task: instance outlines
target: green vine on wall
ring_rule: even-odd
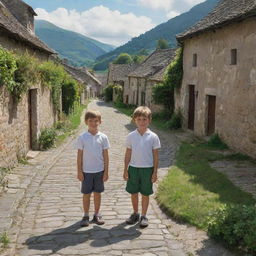
[[[182,48],[179,48],[176,52],[176,54],[175,59],[171,62],[167,68],[165,73],[163,82],[158,84],[154,85],[153,90],[152,88],[153,99],[156,104],[161,104],[165,106],[166,110],[171,111],[169,112],[173,113],[174,107],[174,89],[177,89],[181,87],[182,80],[183,74],[183,52]]]
[[[37,83],[41,80],[42,84],[47,87],[51,90],[53,104],[58,112],[60,112],[60,104],[62,88],[65,87],[63,95],[63,104],[64,102],[63,108],[65,112],[70,112],[73,106],[75,101],[79,101],[79,95],[82,89],[80,85],[73,79],[66,72],[63,67],[52,62],[45,62],[41,63],[36,59],[28,54],[21,55],[17,55],[13,53],[0,48],[0,86],[5,86],[6,88],[18,103],[22,97],[28,90],[31,86]],[[72,95],[67,95],[72,91]]]

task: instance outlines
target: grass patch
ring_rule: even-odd
[[[76,106],[74,112],[71,114],[65,117],[64,120],[56,124],[56,129],[58,136],[57,134],[55,145],[58,146],[62,144],[65,139],[74,133],[74,129],[75,131],[79,126],[81,122],[81,117],[82,113],[87,106],[89,102],[87,102],[86,105],[82,105]]]
[[[218,134],[213,134],[210,138],[205,144],[208,148],[223,150],[228,149],[228,147],[220,138]]]
[[[0,186],[5,186],[5,183],[4,178],[9,172],[10,174],[11,168],[8,168],[0,167]]]
[[[206,230],[207,228],[208,217],[216,210],[226,204],[236,204],[252,205],[256,202],[249,193],[244,192],[234,185],[229,180],[225,175],[218,172],[214,169],[210,167],[209,162],[221,159],[223,159],[223,154],[212,152],[201,143],[197,143],[193,144],[183,143],[178,152],[176,158],[176,166],[172,167],[167,175],[160,184],[157,194],[157,198],[161,206],[172,216],[179,220],[185,221],[202,229]]]
[[[10,242],[10,240],[6,232],[5,231],[2,235],[1,233],[0,240],[1,246],[4,248],[6,248]]]
[[[128,116],[131,117],[134,110],[135,110],[136,106],[132,105],[128,105],[120,102],[116,102],[116,104],[114,101],[113,105],[116,109],[122,113],[123,113]]]

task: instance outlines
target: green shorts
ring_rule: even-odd
[[[149,168],[138,168],[130,166],[129,166],[128,170],[129,178],[127,182],[126,189],[127,192],[131,194],[139,193],[139,192],[143,195],[148,196],[152,194],[153,194],[153,185],[151,179],[153,171],[153,167]]]

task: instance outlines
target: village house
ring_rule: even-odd
[[[183,33],[177,36],[177,40],[183,47],[183,70],[184,68],[183,80],[181,89],[175,94],[176,109],[181,109],[184,117],[184,128],[194,131],[195,135],[206,136],[216,133],[232,148],[256,158],[256,58],[255,49],[256,35],[255,31],[256,25],[256,2],[253,0],[222,0],[211,13],[195,25]]]
[[[127,104],[129,103],[129,87],[128,74],[134,70],[134,69],[139,65],[135,63],[127,64],[115,64],[111,63],[110,62],[109,67],[107,82],[108,85],[118,85],[122,86],[123,90],[123,102]],[[116,96],[114,92],[114,94],[113,96],[115,101]]]
[[[175,56],[175,49],[159,49],[155,51],[148,57],[132,72],[128,74],[129,84],[127,89],[127,93],[129,100],[129,104],[140,105],[145,105],[151,108],[152,112],[160,112],[164,107],[153,103],[152,94],[152,88],[155,84],[163,82],[164,73],[168,65],[171,63]]]
[[[84,104],[87,98],[99,97],[102,89],[101,90],[102,85],[100,81],[85,68],[79,68],[71,66],[64,62],[62,64],[67,72],[75,79],[84,86],[84,89],[82,94],[80,98],[81,98],[81,104]]]
[[[0,167],[9,166],[16,162],[17,158],[25,156],[28,151],[37,147],[37,140],[42,129],[52,126],[58,117],[52,102],[50,89],[44,88],[39,84],[34,84],[28,91],[18,104],[16,103],[4,85],[0,85]],[[28,53],[41,60],[47,61],[55,52],[37,38],[34,34],[34,16],[36,15],[32,8],[20,0],[0,0],[0,47],[21,54]]]

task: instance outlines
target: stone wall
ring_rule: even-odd
[[[194,131],[196,135],[205,136],[207,127],[207,95],[216,96],[216,112],[215,131],[231,148],[256,158],[256,62],[255,47],[256,35],[255,31],[256,23],[256,19],[246,19],[248,20],[235,24],[231,24],[217,30],[207,32],[184,41],[184,54],[183,58],[184,64],[184,75],[181,90],[175,95],[176,109],[181,108],[184,116],[184,128],[187,128],[188,120],[188,106],[189,96],[188,85],[195,85],[195,124]],[[231,65],[231,49],[237,49],[237,65]],[[192,67],[192,57],[196,52],[198,63],[197,67]]]
[[[24,43],[14,39],[9,36],[9,34],[0,30],[0,47],[1,47],[7,50],[13,51],[19,54],[29,53],[31,56],[35,56],[37,58],[41,61],[48,61],[50,57],[48,53],[38,50],[40,49],[33,48]]]
[[[15,103],[10,95],[2,85],[0,91],[0,167],[11,166],[17,162],[17,158],[24,157],[30,148],[29,107],[28,101],[29,97],[29,92],[25,95],[19,103]],[[32,115],[33,115],[31,127],[32,131],[31,133],[33,146],[36,147],[37,145],[35,142],[38,138],[42,129],[48,127],[52,127],[57,118],[54,112],[54,108],[51,99],[51,95],[50,90],[39,85],[31,88],[33,90],[32,97]]]

